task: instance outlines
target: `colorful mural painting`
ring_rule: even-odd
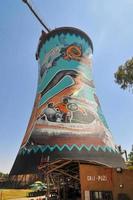
[[[115,157],[118,153],[115,146],[109,129],[103,114],[101,108],[96,92],[92,76],[92,60],[93,46],[89,37],[83,32],[78,29],[72,28],[58,28],[47,34],[43,33],[40,39],[36,56],[39,63],[39,72],[37,93],[33,112],[23,141],[19,152],[19,156],[29,154],[33,151],[37,155],[41,151],[46,158],[49,154],[50,159],[66,158],[81,159],[92,159],[97,161],[101,161],[106,163],[110,162],[108,158],[103,157],[99,154],[92,153],[90,157],[88,153],[92,151],[105,153],[108,152]],[[121,161],[121,158],[117,159]]]

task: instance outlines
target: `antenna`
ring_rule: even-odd
[[[28,0],[22,0],[29,8],[34,15],[45,29],[49,32],[51,31],[44,23],[42,20],[34,10],[32,7],[32,6],[29,2]]]

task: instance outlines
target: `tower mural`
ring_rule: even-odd
[[[123,161],[117,150],[113,141],[112,136],[103,114],[101,108],[95,89],[92,76],[92,61],[93,45],[90,38],[85,33],[78,29],[66,27],[67,28],[59,28],[54,30],[47,34],[43,32],[40,38],[36,56],[39,64],[38,83],[37,92],[34,106],[30,121],[24,138],[15,162],[11,171],[11,174],[32,173],[36,172],[42,156],[47,157],[51,160],[63,159],[86,160],[91,160],[116,167],[119,166],[123,167]]]

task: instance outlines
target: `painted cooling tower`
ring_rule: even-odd
[[[54,30],[47,34],[43,32],[40,38],[36,56],[39,63],[39,72],[37,93],[33,110],[29,124],[24,138],[15,162],[11,171],[11,174],[16,174],[35,173],[40,162],[42,156],[47,159],[48,157],[51,162],[58,159],[86,160],[95,161],[114,167],[123,167],[124,165],[122,157],[117,151],[115,146],[108,126],[101,110],[100,104],[96,94],[92,76],[92,61],[93,45],[89,37],[79,29],[66,27],[67,28],[59,28]]]

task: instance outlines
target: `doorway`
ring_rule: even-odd
[[[113,196],[111,191],[91,191],[90,194],[90,200],[113,200]]]

